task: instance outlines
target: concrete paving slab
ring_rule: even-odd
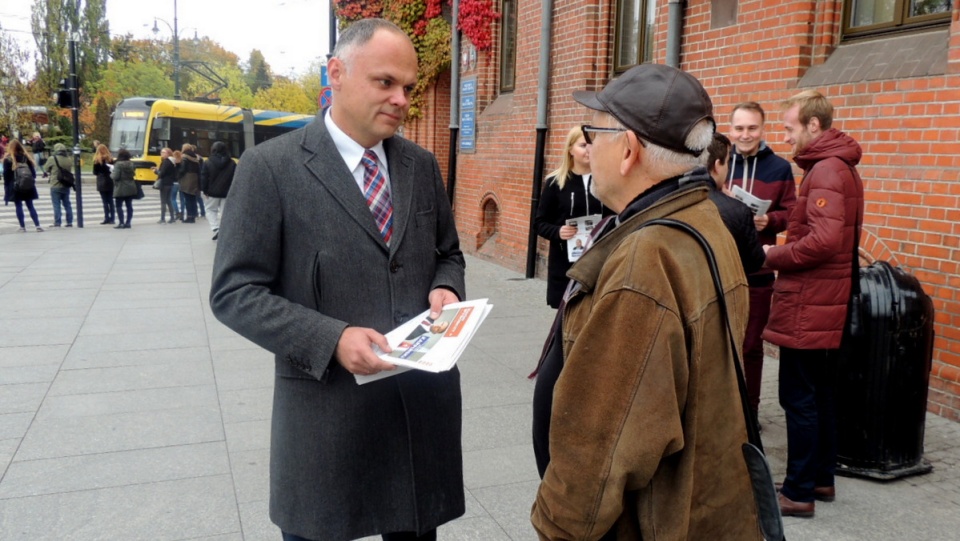
[[[253,358],[245,359],[235,359],[215,361],[213,366],[218,388],[222,391],[226,391],[259,388],[273,388],[275,370],[273,356],[261,354]],[[221,359],[231,357],[223,351],[217,353]],[[236,350],[240,351],[250,351],[248,350]]]
[[[0,500],[4,499],[79,491],[174,480],[230,474],[231,470],[224,441],[199,444],[163,447],[50,459],[19,461],[11,463],[0,484]]]
[[[68,344],[72,343],[78,332],[83,322],[83,318],[79,317],[53,319],[49,318],[24,318],[18,320],[16,332],[5,332],[0,335],[0,348]]]
[[[0,500],[0,539],[61,539],[103,541],[138,539],[161,541],[228,534],[240,531],[237,510],[230,475],[221,475],[173,481],[133,485],[96,490]]]
[[[175,336],[164,330],[145,332],[135,334],[123,333],[109,335],[77,336],[73,343],[72,354],[74,350],[79,354],[126,351],[139,351],[159,349],[167,349],[173,345],[180,347],[198,347],[207,345],[206,332],[201,328],[180,329]]]
[[[243,538],[244,541],[278,541],[281,536],[280,529],[272,523],[269,517],[269,503],[267,499],[242,503],[238,504],[240,518]]]
[[[190,386],[90,394],[54,396],[47,397],[37,414],[37,421],[46,422],[52,419],[70,419],[78,417],[92,417],[114,415],[125,413],[148,413],[162,410],[184,408],[212,409],[219,408],[219,400],[216,388],[212,385],[192,385]]]
[[[471,489],[471,491],[482,506],[489,514],[508,535],[513,541],[537,541],[538,537],[530,522],[530,510],[535,498],[540,481],[529,481],[527,482]]]
[[[0,414],[19,413],[24,412],[31,413],[36,412],[39,408],[45,395],[50,387],[50,383],[25,383],[21,384],[16,384],[0,385]]]
[[[268,498],[270,493],[269,474],[269,448],[244,451],[231,451],[229,455],[232,471],[237,501],[239,504],[258,501]]]
[[[498,486],[527,481],[539,481],[535,460],[532,451],[532,443],[507,447],[490,448],[464,452],[464,485],[471,490],[493,486]]]
[[[233,391],[224,391],[220,393],[223,423],[232,423],[270,419],[272,409],[273,387],[269,388],[260,388],[244,389]]]
[[[463,448],[465,452],[493,448],[503,448],[530,443],[532,420],[531,422],[532,409],[529,403],[501,405],[467,409],[463,410]]]
[[[5,472],[12,459],[21,439],[17,438],[13,438],[9,439],[0,439],[0,472]]]
[[[269,419],[262,420],[248,421],[232,423],[225,423],[224,428],[227,446],[231,453],[263,449],[268,449],[270,445],[271,423]]]
[[[49,364],[62,362],[70,347],[70,344],[60,344],[56,345],[23,347],[8,347],[0,348],[0,368],[28,366],[32,366],[40,364]]]
[[[23,438],[35,415],[34,411],[25,413],[20,413],[0,414],[0,440],[13,439],[18,439]]]
[[[494,519],[486,517],[475,517],[471,518],[462,518],[440,527],[437,536],[438,540],[481,541],[511,541],[509,536]]]
[[[0,366],[0,389],[4,385],[30,383],[50,383],[56,376],[61,365],[58,361],[57,363],[49,363],[30,366],[14,366],[6,367]]]
[[[221,441],[224,437],[219,411],[215,408],[192,407],[83,417],[53,417],[35,421],[22,443],[14,460],[31,460],[137,449]]]
[[[214,381],[211,367],[208,362],[199,363],[190,361],[181,361],[146,365],[83,369],[79,370],[63,370],[50,387],[50,396],[97,393],[210,384]]]
[[[180,341],[172,337],[169,340],[168,347],[121,351],[83,351],[77,348],[71,349],[63,362],[63,370],[80,370],[94,368],[103,368],[163,364],[178,362],[209,363],[210,355],[209,348],[205,346],[189,347],[176,347]]]

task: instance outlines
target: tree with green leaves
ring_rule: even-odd
[[[113,61],[103,70],[101,80],[94,86],[93,91],[98,98],[103,98],[111,109],[124,98],[137,96],[148,97],[172,97],[174,90],[174,84],[162,67],[153,62],[135,60],[130,62],[118,61]]]
[[[270,68],[265,59],[261,51],[257,49],[253,49],[248,60],[245,75],[246,84],[254,94],[265,88],[269,88],[272,83]]]
[[[110,138],[111,116],[113,109],[106,101],[103,95],[99,95],[95,104],[94,120],[92,129],[89,135],[93,140],[98,140],[104,143],[108,143]]]
[[[110,49],[109,25],[106,19],[105,0],[86,0],[82,14],[78,13],[79,4],[78,0],[34,0],[32,8],[31,25],[38,53],[36,65],[37,79],[40,85],[50,93],[59,87],[59,80],[69,77],[69,42],[72,31],[76,29],[78,34],[77,51],[77,71],[81,86],[93,85],[98,81],[100,66],[106,62]]]

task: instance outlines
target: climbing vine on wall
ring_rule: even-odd
[[[492,36],[491,25],[493,21],[500,18],[500,14],[496,13],[493,8],[493,0],[460,0],[460,10],[458,20],[459,29],[466,35],[477,49],[481,51],[490,49],[492,45]]]
[[[423,101],[426,91],[451,64],[451,26],[442,16],[442,0],[332,0],[341,31],[351,23],[364,18],[381,17],[393,22],[406,32],[413,42],[419,59],[418,81],[411,96],[411,108],[409,114],[410,118],[419,118],[422,114]],[[459,28],[479,50],[488,50],[492,44],[491,22],[500,17],[493,9],[493,0],[460,0]]]
[[[441,17],[442,11],[441,0],[334,0],[334,9],[342,30],[354,21],[371,17],[382,17],[396,24],[411,38],[417,53],[419,63],[417,83],[411,95],[411,107],[408,115],[412,118],[419,118],[422,114],[423,101],[427,89],[450,64],[450,41],[451,31],[449,23]]]

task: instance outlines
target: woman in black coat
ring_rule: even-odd
[[[161,217],[157,224],[173,223],[177,220],[177,215],[172,204],[173,199],[172,194],[174,183],[177,182],[178,171],[173,152],[170,148],[163,148],[161,151],[161,161],[159,166],[153,169],[158,176],[160,184]],[[165,216],[168,210],[170,217],[168,222]]]
[[[104,211],[104,219],[99,225],[114,224],[116,211],[115,202],[113,196],[113,181],[111,177],[113,159],[109,150],[105,145],[102,144],[97,147],[92,171],[96,178],[96,186],[101,198]]]
[[[15,205],[17,218],[20,226],[19,231],[25,233],[25,216],[23,210],[25,204],[38,233],[44,231],[40,225],[38,215],[33,203],[39,197],[35,185],[27,191],[19,191],[15,188],[17,164],[26,164],[35,181],[36,177],[36,168],[34,162],[21,143],[16,139],[12,139],[6,148],[3,158],[4,200],[5,205],[12,201]]]
[[[606,216],[614,213],[603,205],[590,192],[591,177],[590,172],[589,149],[579,126],[570,130],[567,136],[562,164],[549,175],[538,206],[535,222],[538,234],[549,241],[547,299],[547,304],[553,308],[558,308],[568,281],[566,274],[572,264],[568,257],[567,240],[573,238],[577,232],[577,227],[566,225],[568,219],[598,214]]]

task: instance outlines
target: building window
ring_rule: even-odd
[[[515,87],[517,28],[517,0],[502,0],[501,11],[501,32],[500,65],[500,92],[512,92]]]
[[[615,71],[619,73],[635,65],[651,61],[653,57],[653,46],[656,0],[617,0],[616,27],[614,50],[614,63]]]
[[[951,9],[951,0],[844,0],[844,35],[849,37],[912,29],[948,23]]]

